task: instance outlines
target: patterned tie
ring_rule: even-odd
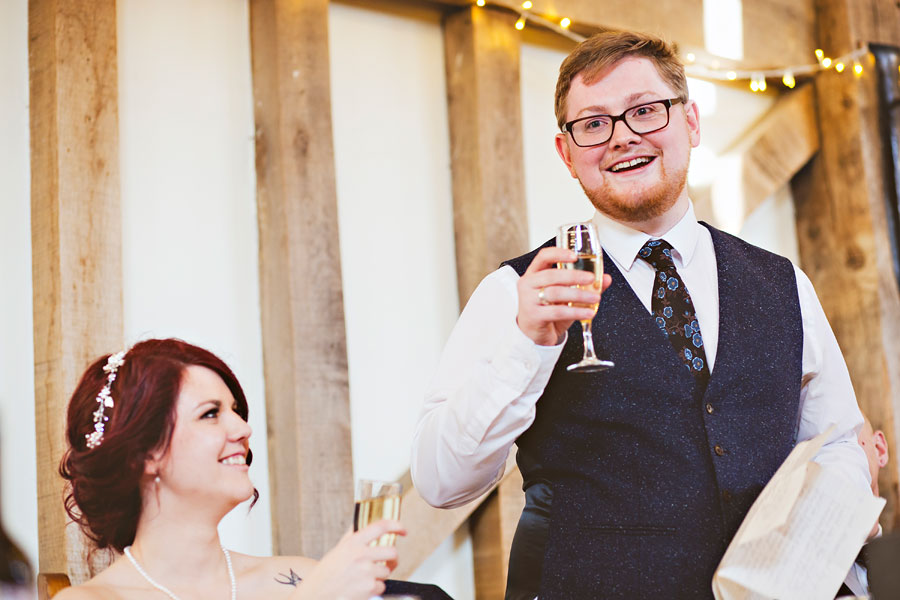
[[[696,383],[704,390],[710,376],[699,326],[689,292],[683,283],[674,265],[671,255],[672,246],[664,240],[649,240],[638,253],[638,257],[652,265],[656,270],[651,307],[656,323],[666,335],[687,368],[694,375]]]

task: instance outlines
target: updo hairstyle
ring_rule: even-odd
[[[168,451],[176,419],[176,403],[187,366],[203,366],[221,376],[236,401],[236,412],[246,421],[248,417],[248,405],[243,391],[233,372],[223,361],[209,351],[176,339],[152,339],[137,343],[127,351],[110,390],[115,406],[106,410],[107,421],[102,444],[92,449],[87,447],[85,435],[93,431],[93,414],[98,405],[96,398],[108,379],[104,369],[109,355],[99,358],[86,369],[68,404],[66,434],[68,446],[60,465],[60,475],[68,481],[65,510],[99,549],[111,547],[120,552],[133,542],[142,509],[142,484],[145,480],[145,464],[152,453]],[[251,463],[253,454],[248,451],[247,464]],[[259,492],[254,490],[254,504]]]

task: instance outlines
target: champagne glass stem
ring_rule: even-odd
[[[591,321],[581,321],[583,337],[584,352],[583,361],[593,361],[597,359],[594,348],[592,333]]]

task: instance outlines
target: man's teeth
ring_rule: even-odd
[[[610,170],[614,172],[617,172],[621,170],[634,167],[643,164],[649,163],[652,159],[645,157],[640,157],[631,160],[616,164]]]
[[[222,464],[229,465],[246,465],[246,459],[244,455],[234,455],[223,459],[220,461]]]

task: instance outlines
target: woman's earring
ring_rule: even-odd
[[[154,484],[155,483],[158,488],[160,486],[161,480],[159,475],[157,475],[154,480]]]

